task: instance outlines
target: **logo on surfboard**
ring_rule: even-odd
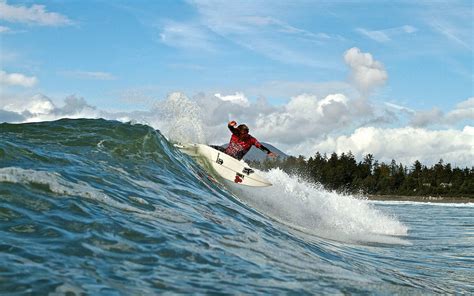
[[[236,175],[234,181],[236,183],[242,183],[244,178],[244,175],[240,174],[241,173],[236,173]]]
[[[224,161],[220,157],[219,158],[220,154],[219,152],[217,156],[216,163],[217,163],[221,165],[222,165]]]
[[[250,168],[244,168],[242,171],[243,173],[249,175],[255,172],[254,171],[254,170]]]

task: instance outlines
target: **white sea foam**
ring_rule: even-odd
[[[16,183],[23,184],[38,184],[48,186],[49,190],[59,195],[70,196],[77,196],[102,202],[124,210],[132,211],[137,210],[127,205],[114,200],[100,190],[94,188],[87,183],[81,182],[76,183],[65,180],[60,174],[55,172],[39,171],[14,167],[6,167],[4,168],[0,168],[0,182]]]
[[[203,122],[201,116],[202,112],[198,105],[180,93],[171,93],[165,101],[160,101],[155,107],[160,116],[159,117],[159,123],[152,120],[151,121],[152,126],[159,126],[160,130],[172,141],[184,143],[205,143],[205,138],[206,138],[203,127]]]
[[[62,177],[59,173],[42,171],[38,171],[30,169],[26,169],[15,167],[8,167],[4,168],[0,168],[0,182],[23,184],[38,184],[47,186],[51,191],[59,196],[68,197],[79,197],[98,202],[121,210],[138,214],[143,218],[162,217],[167,214],[162,209],[156,209],[152,212],[142,210],[123,202],[120,202],[112,198],[100,190],[95,188],[84,182],[79,181],[78,183],[68,181]],[[142,204],[149,204],[144,199],[137,197],[130,196],[129,199]]]
[[[49,190],[61,197],[78,197],[92,200],[111,207],[137,215],[142,218],[153,220],[160,218],[178,222],[185,222],[188,220],[178,213],[157,207],[151,211],[143,210],[123,202],[116,200],[100,190],[95,188],[88,184],[80,181],[76,183],[69,181],[62,177],[59,173],[20,168],[18,167],[6,167],[0,169],[0,182],[23,184],[36,184],[48,186]],[[131,196],[130,200],[144,204],[148,204],[144,199]]]
[[[380,241],[389,243],[400,241],[390,236],[406,236],[408,229],[394,217],[377,209],[366,200],[349,195],[344,195],[329,191],[293,176],[287,174],[279,169],[274,169],[263,174],[272,182],[274,186],[263,188],[248,188],[241,186],[231,186],[232,191],[241,199],[259,211],[273,218],[291,226],[316,235],[347,241]]]
[[[53,291],[55,292],[51,292],[47,295],[51,296],[68,295],[66,294],[75,295],[81,295],[86,294],[84,289],[80,286],[72,283],[66,282],[56,287],[57,288]]]

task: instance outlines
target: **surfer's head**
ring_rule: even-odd
[[[237,128],[239,131],[240,135],[247,135],[249,132],[249,128],[244,124],[240,124]]]

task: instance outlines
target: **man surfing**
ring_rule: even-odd
[[[219,146],[210,146],[221,151],[239,160],[241,160],[244,156],[251,148],[253,146],[257,147],[271,157],[276,157],[277,155],[264,146],[255,138],[249,134],[249,128],[244,124],[237,125],[236,121],[231,121],[228,123],[228,127],[232,134],[228,147],[225,149]]]

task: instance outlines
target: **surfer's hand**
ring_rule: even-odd
[[[236,121],[231,121],[227,124],[230,126],[234,126],[237,125]]]
[[[275,153],[271,152],[267,154],[269,155],[268,156],[272,157],[273,158],[279,156]]]

